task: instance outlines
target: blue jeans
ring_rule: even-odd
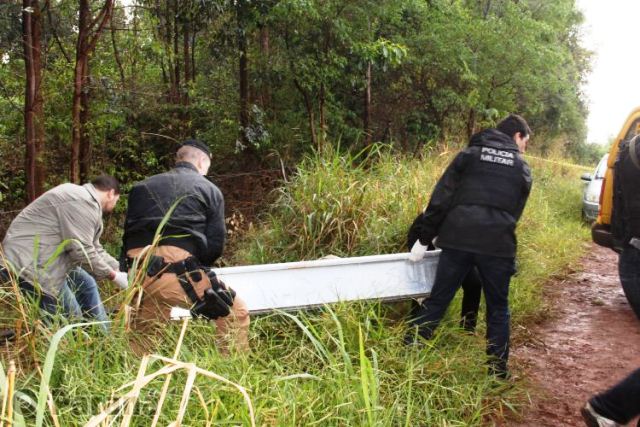
[[[91,275],[81,268],[77,267],[68,273],[68,274],[59,296],[60,303],[65,314],[70,317],[79,318],[87,317],[92,318],[98,321],[104,321],[108,320],[105,309],[102,303],[98,289],[97,282]]]
[[[619,273],[620,279],[624,293],[631,307],[639,320],[640,318],[640,250],[639,250],[632,246],[626,245],[623,249],[619,257]]]
[[[450,303],[463,280],[475,265],[478,269],[487,306],[486,314],[487,318],[487,352],[491,372],[503,377],[507,375],[507,365],[509,353],[510,327],[510,314],[508,300],[509,286],[510,280],[515,271],[514,258],[497,257],[444,248],[440,256],[433,288],[430,297],[423,302],[415,317],[411,320],[411,324],[416,327],[419,335],[426,339],[430,339],[434,331],[443,317]],[[413,337],[409,334],[406,339],[410,341]]]
[[[27,297],[38,301],[45,322],[51,322],[51,317],[61,312],[66,316],[70,318],[81,319],[84,317],[89,317],[99,321],[104,321],[108,320],[105,310],[100,297],[96,280],[91,275],[81,268],[77,267],[69,272],[57,299],[36,290],[31,283],[21,280],[19,284],[22,291]],[[105,330],[109,330],[107,324],[102,325]]]
[[[623,380],[608,390],[593,397],[590,402],[597,413],[616,422],[624,425],[640,414],[640,369],[637,369]]]

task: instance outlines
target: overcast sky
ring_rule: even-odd
[[[592,72],[584,91],[588,98],[590,114],[588,120],[588,142],[607,143],[610,136],[616,136],[631,110],[640,105],[640,0],[577,0],[578,7],[584,12],[585,20],[583,35],[583,46],[595,52]]]

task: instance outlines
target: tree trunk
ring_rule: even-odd
[[[323,82],[320,86],[319,95],[319,111],[320,131],[320,135],[318,139],[318,149],[322,150],[324,147],[327,131],[326,121],[325,114],[325,87]]]
[[[88,49],[87,50],[90,8],[88,0],[80,0],[78,31],[78,37],[76,47],[76,62],[74,72],[74,87],[72,107],[72,132],[71,153],[70,174],[69,178],[72,183],[80,183],[80,150],[83,130],[81,118],[82,102],[82,95],[86,73],[85,69],[87,61]]]
[[[126,85],[125,77],[125,73],[124,69],[119,50],[117,44],[117,40],[114,26],[112,21],[110,28],[111,38],[113,51],[121,82],[121,87],[123,91]]]
[[[174,0],[173,5],[174,5],[173,14],[173,56],[174,73],[175,93],[175,98],[174,103],[179,104],[181,100],[182,95],[181,90],[180,66],[179,53],[180,35],[178,18],[179,14],[179,9],[178,0]]]
[[[491,0],[487,0],[484,6],[483,15],[483,19],[486,20],[487,20],[489,13],[491,9]]]
[[[76,62],[74,70],[74,88],[72,104],[72,129],[71,156],[69,177],[71,182],[80,183],[81,168],[83,176],[90,168],[90,147],[84,124],[85,124],[89,113],[88,109],[89,101],[88,94],[84,93],[89,76],[89,69],[88,65],[90,54],[94,50],[101,33],[110,19],[113,7],[113,0],[106,0],[98,15],[94,19],[91,15],[89,0],[79,0],[79,7],[78,37],[76,45]],[[81,160],[86,163],[81,167]],[[83,96],[87,97],[83,101]]]
[[[262,75],[263,77],[260,98],[261,104],[263,110],[268,110],[270,103],[270,38],[269,29],[266,25],[260,26],[260,43],[263,60],[263,64]]]
[[[82,76],[83,86],[81,94],[80,123],[81,134],[80,137],[80,151],[79,155],[80,159],[80,182],[86,182],[90,176],[92,161],[92,151],[91,140],[87,130],[87,123],[89,122],[90,112],[89,108],[90,92],[90,88],[87,84],[90,80],[89,62],[87,56],[83,69],[83,78]]]
[[[196,39],[196,31],[195,29],[192,33],[191,38],[191,81],[195,83],[196,75],[196,63],[195,59]]]
[[[74,183],[79,183],[80,177],[79,162],[80,164],[80,149],[83,129],[81,120],[82,98],[85,59],[81,55],[77,55],[76,60],[76,64],[74,72],[74,88],[72,108],[72,131],[71,154],[71,159],[69,177],[70,181]]]
[[[188,85],[191,80],[191,66],[190,43],[190,35],[189,26],[186,18],[183,30],[183,52],[184,74],[184,90],[183,101],[184,105],[189,105],[189,89]]]
[[[372,78],[371,71],[372,68],[370,60],[367,64],[365,82],[364,100],[363,119],[363,129],[364,133],[365,145],[370,145],[372,142],[371,117],[371,82]]]
[[[247,40],[244,27],[243,5],[237,5],[237,30],[239,61],[239,87],[240,109],[239,118],[241,130],[241,140],[244,145],[248,146],[249,142],[246,137],[246,129],[249,125],[249,88],[247,48]]]
[[[42,75],[41,48],[41,12],[38,0],[23,0],[22,25],[24,58],[26,79],[25,90],[24,122],[25,128],[25,164],[27,201],[31,202],[43,192],[45,171],[43,159],[44,137],[44,118],[43,99],[41,91]]]
[[[310,95],[304,90],[300,84],[297,79],[294,79],[294,84],[303,97],[303,98],[307,112],[309,124],[311,140],[313,146],[318,148],[318,139],[316,134],[315,125],[315,119],[314,115],[313,106]]]
[[[469,112],[467,119],[467,136],[469,140],[474,133],[476,125],[476,111],[473,107]]]
[[[168,0],[164,2],[164,13],[158,12],[161,25],[164,25],[164,37],[165,51],[167,54],[166,75],[168,76],[169,86],[169,91],[168,98],[170,103],[175,103],[176,101],[178,91],[177,90],[175,75],[174,70],[175,66],[174,64],[176,59],[173,53],[172,43],[173,39],[173,21],[171,18],[173,12],[172,11],[171,2]],[[166,70],[163,67],[163,76]]]

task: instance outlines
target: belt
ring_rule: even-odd
[[[176,275],[183,290],[194,304],[200,302],[196,292],[193,286],[189,280],[189,276],[195,282],[202,280],[202,266],[199,260],[195,257],[191,256],[183,260],[171,263],[165,262],[163,257],[155,255],[151,255],[148,263],[146,272],[149,277],[154,277],[158,278],[165,273],[172,273]],[[127,262],[130,267],[133,263],[133,259],[128,258]]]

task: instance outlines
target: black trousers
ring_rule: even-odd
[[[461,316],[460,327],[469,332],[474,332],[477,325],[477,321],[482,291],[482,281],[476,266],[465,276],[461,284],[463,290],[463,294],[461,306]],[[410,314],[410,318],[415,317],[422,306],[415,300],[413,300]]]
[[[443,248],[438,264],[434,285],[429,298],[424,301],[411,320],[411,325],[417,328],[417,333],[425,339],[430,339],[459,287],[462,281],[474,267],[478,270],[481,281],[487,307],[487,354],[489,358],[491,372],[503,377],[507,375],[507,365],[509,354],[510,326],[510,316],[508,299],[510,278],[515,272],[515,265],[514,258],[506,258],[479,254],[451,249]],[[415,331],[408,331],[405,341],[409,343],[414,339]]]
[[[473,267],[463,280],[461,286],[463,290],[463,294],[461,308],[461,320],[460,324],[463,329],[472,333],[475,329],[477,324],[477,320],[481,297],[482,289],[482,280],[478,271],[477,267]]]
[[[637,369],[620,382],[608,390],[593,397],[590,401],[591,406],[601,415],[623,425],[628,423],[635,417],[640,415],[640,369]]]

